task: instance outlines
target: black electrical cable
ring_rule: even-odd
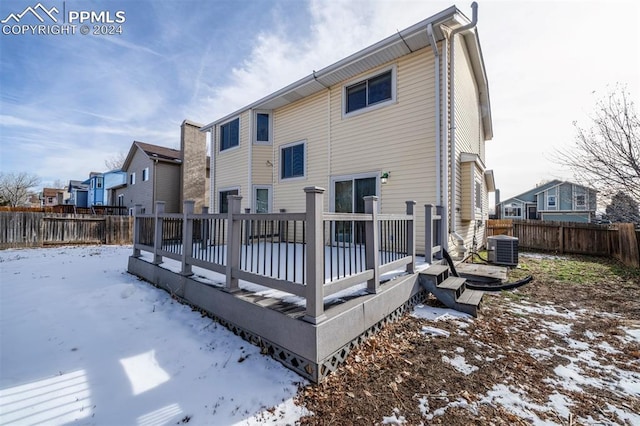
[[[500,279],[494,278],[477,276],[472,274],[459,274],[456,269],[452,259],[448,252],[443,249],[443,255],[454,277],[461,277],[466,279],[466,287],[471,289],[485,291],[501,291],[514,289],[529,283],[533,280],[533,276],[530,275],[521,280],[513,282],[502,283]]]

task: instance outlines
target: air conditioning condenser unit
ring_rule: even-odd
[[[518,238],[504,235],[498,235],[487,237],[488,262],[500,265],[518,266]]]

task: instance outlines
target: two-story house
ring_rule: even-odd
[[[66,198],[67,191],[66,189],[52,188],[43,188],[42,195],[42,206],[46,207],[50,207],[58,205],[64,204]]]
[[[154,211],[155,201],[165,201],[165,212],[181,212],[183,200],[194,200],[196,211],[200,212],[203,206],[209,206],[209,162],[206,146],[206,135],[199,131],[202,125],[185,119],[181,125],[180,150],[134,141],[126,158],[121,171],[126,177],[124,181],[113,185],[112,189],[113,205],[134,208],[135,204],[140,204],[144,212],[150,213]]]
[[[88,180],[84,181],[76,180],[70,180],[67,190],[70,196],[66,199],[66,204],[70,204],[79,207],[85,208],[90,206],[88,202],[89,183]]]
[[[496,205],[496,213],[498,217],[506,219],[525,219],[554,221],[585,222],[589,223],[594,219],[597,206],[597,193],[595,189],[567,181],[552,180],[501,202]]]
[[[471,246],[475,234],[478,242],[484,240],[483,222],[488,216],[488,192],[494,190],[493,174],[485,164],[485,141],[492,139],[492,124],[486,71],[476,27],[477,6],[474,2],[472,20],[468,19],[455,7],[451,7],[271,94],[202,127],[211,134],[211,212],[226,212],[228,195],[242,195],[242,206],[254,212],[305,211],[303,187],[318,186],[326,189],[324,204],[332,212],[364,212],[363,196],[378,195],[380,213],[402,213],[406,200],[417,201],[418,251],[424,252],[425,204],[441,206],[451,252],[461,255]]]
[[[126,182],[126,173],[119,169],[103,172],[91,172],[88,181],[88,195],[87,202],[88,206],[108,206],[117,205],[117,198],[114,197],[114,192],[115,188],[122,187]]]

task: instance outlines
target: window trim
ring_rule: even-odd
[[[278,166],[278,177],[280,182],[288,182],[298,180],[302,180],[306,179],[307,175],[307,165],[308,159],[307,144],[307,140],[300,140],[292,143],[284,144],[279,147]],[[303,173],[301,176],[283,177],[282,162],[283,150],[286,149],[291,148],[302,144],[303,148]]]
[[[142,170],[142,182],[148,181],[149,179],[149,167],[147,167]]]
[[[273,204],[273,185],[260,185],[256,184],[258,185],[253,185],[252,190],[252,212],[257,214],[257,190],[262,189],[266,189],[268,192],[268,208],[267,213],[271,213]]]
[[[558,210],[557,207],[557,195],[555,194],[551,194],[547,193],[546,200],[546,204],[547,210],[550,210],[551,206],[552,208],[553,206],[554,210]],[[553,199],[553,204],[551,204],[551,200]]]
[[[136,172],[131,172],[129,176],[129,184],[131,185],[135,185],[136,183]]]
[[[240,116],[237,116],[223,123],[218,126],[218,153],[227,152],[236,149],[240,147],[241,133],[241,120]],[[229,147],[222,149],[222,128],[228,125],[237,120],[238,122],[238,141],[237,145],[233,145]]]
[[[341,110],[343,119],[355,116],[381,108],[397,102],[397,65],[393,64],[392,66],[380,69],[343,85],[342,90],[342,101]],[[375,103],[353,111],[347,112],[347,90],[352,87],[391,71],[391,98],[386,100]]]
[[[269,110],[254,110],[252,116],[253,120],[252,131],[252,143],[256,145],[263,145],[265,146],[273,144],[273,112]],[[257,136],[258,114],[268,115],[268,141],[258,141]]]

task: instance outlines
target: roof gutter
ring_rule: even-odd
[[[450,84],[449,88],[450,110],[450,133],[449,131],[451,151],[450,149],[451,175],[450,202],[451,206],[450,211],[450,234],[456,240],[458,256],[463,257],[466,250],[464,246],[464,239],[456,231],[456,177],[457,173],[456,136],[455,105],[455,35],[471,30],[477,25],[477,11],[478,5],[475,1],[471,4],[472,12],[472,18],[470,23],[452,30],[450,37],[450,65],[449,78]]]

